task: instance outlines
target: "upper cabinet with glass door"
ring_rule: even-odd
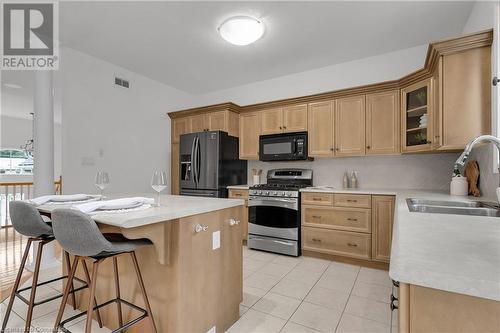
[[[402,151],[407,152],[428,151],[431,147],[433,135],[432,119],[433,113],[433,97],[432,82],[430,78],[401,89],[402,111]]]

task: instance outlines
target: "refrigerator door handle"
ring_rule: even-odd
[[[197,137],[197,148],[196,152],[197,156],[197,184],[199,184],[200,180],[201,162],[201,154],[200,139],[201,138]]]
[[[195,184],[198,185],[199,179],[199,172],[198,163],[199,165],[198,155],[199,145],[198,147],[199,141],[199,136],[195,137],[194,146],[194,165],[193,163],[194,178]]]
[[[196,138],[197,137],[193,138],[191,146],[191,161],[190,159],[191,165],[191,172],[193,179],[193,180],[196,184],[195,173],[194,165],[195,161],[194,162],[195,157],[194,152],[195,154],[195,146]]]

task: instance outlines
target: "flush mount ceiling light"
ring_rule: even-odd
[[[261,38],[264,32],[265,28],[263,22],[255,18],[248,16],[235,16],[230,18],[225,21],[218,27],[218,31],[222,38],[232,44],[242,46],[250,44],[256,41]]]
[[[4,83],[4,86],[12,89],[20,89],[23,88],[19,85],[12,83]]]

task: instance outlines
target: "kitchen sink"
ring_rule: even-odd
[[[500,208],[494,203],[475,201],[465,201],[467,200],[457,201],[431,200],[408,198],[407,203],[408,207],[411,212],[447,214],[453,214],[477,216],[500,217]]]

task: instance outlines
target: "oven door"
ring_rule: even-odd
[[[298,200],[294,199],[280,198],[256,198],[250,197],[248,202],[249,212],[249,234],[261,236],[273,237],[292,240],[299,240],[300,214],[298,204]]]

